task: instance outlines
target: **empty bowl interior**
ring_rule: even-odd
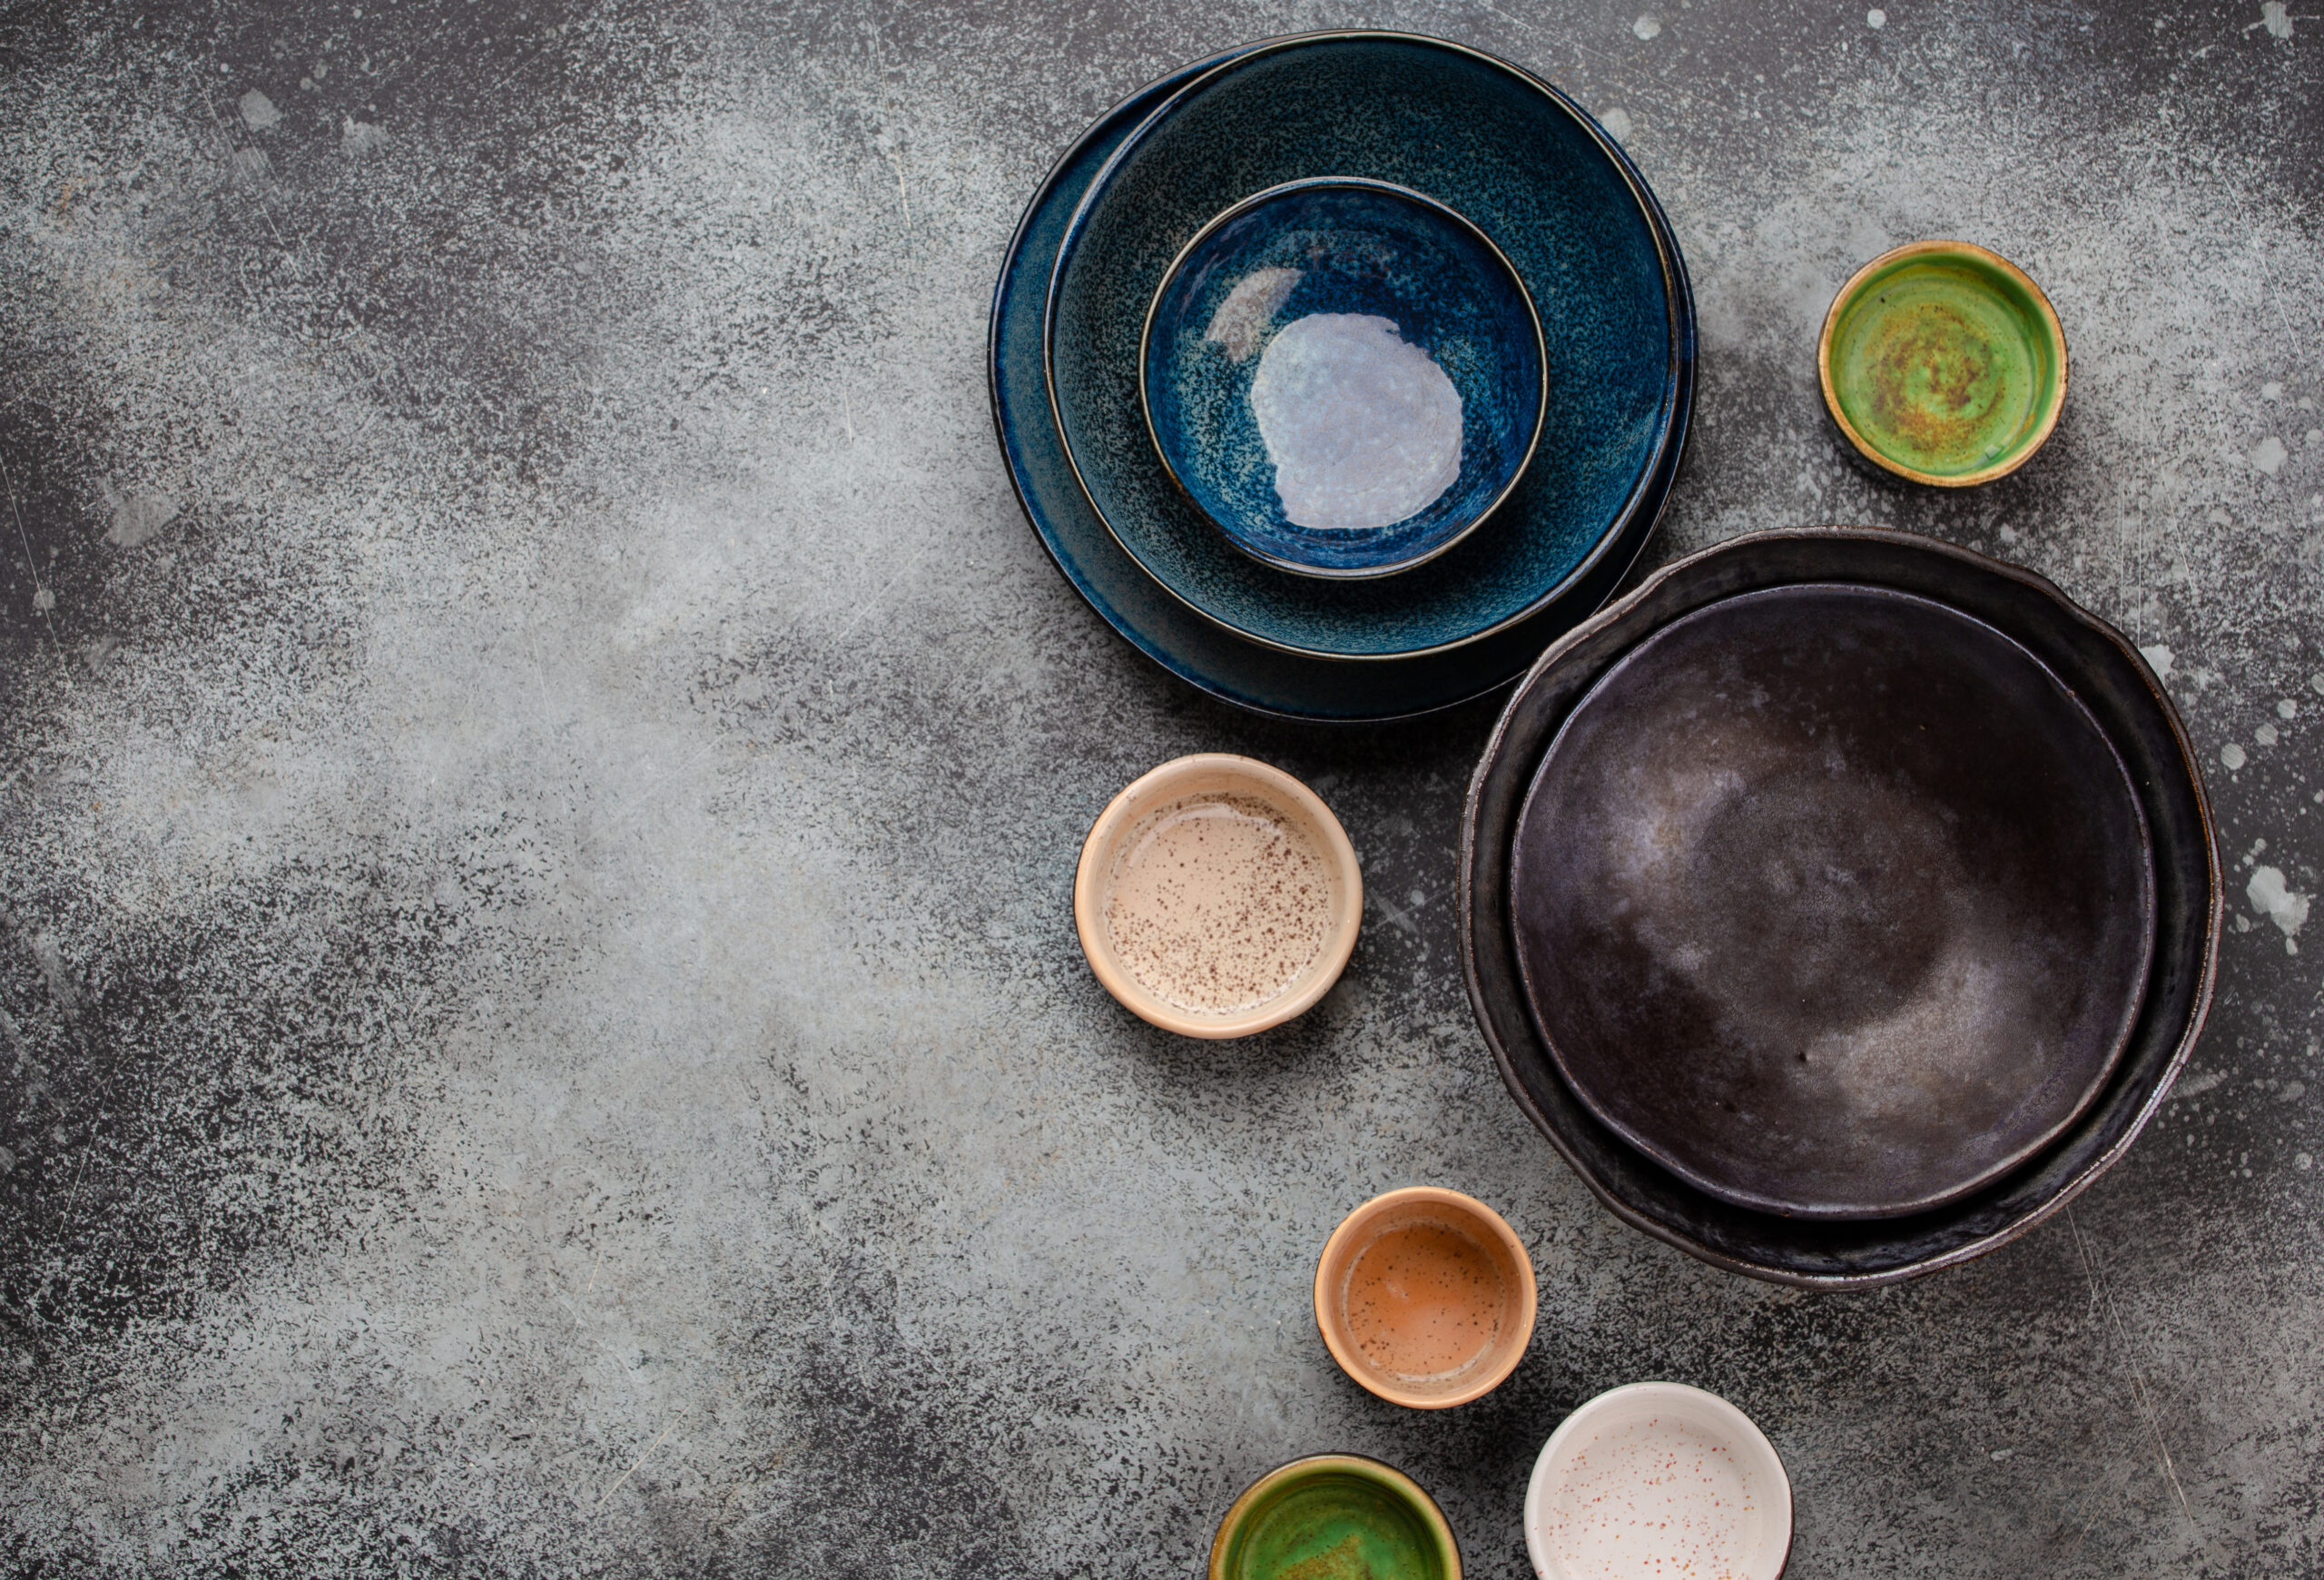
[[[1480,1025],[1519,1106],[1606,1206],[1632,1225],[1718,1266],[1777,1281],[1825,1289],[1868,1287],[1966,1260],[2004,1243],[2057,1210],[2118,1158],[2158,1107],[2201,1028],[2214,980],[2222,892],[2210,815],[2191,745],[2168,699],[2127,640],[2033,573],[1925,537],[1857,527],[1775,530],[1732,540],[1675,563],[1552,647],[1515,693],[1473,777],[1462,832],[1460,903],[1464,973]],[[1748,588],[1832,580],[1858,581],[1943,600],[2017,640],[2071,686],[2123,758],[2149,827],[2154,866],[2156,935],[2151,969],[2132,1037],[2099,1095],[2054,1142],[2012,1174],[1957,1202],[1905,1219],[1814,1222],[1742,1208],[1699,1190],[1630,1145],[1580,1102],[1539,1035],[1524,994],[1508,901],[1511,852],[1521,799],[1551,739],[1579,697],[1641,639],[1691,610]]]
[[[1377,1580],[1461,1580],[1462,1565],[1456,1542],[1443,1515],[1423,1489],[1394,1468],[1356,1455],[1313,1456],[1280,1467],[1257,1480],[1233,1505],[1216,1534],[1208,1570],[1210,1580],[1332,1580],[1338,1576],[1371,1576]]]
[[[1536,1462],[1524,1503],[1524,1528],[1529,1555],[1542,1580],[1593,1580],[1615,1575],[1718,1575],[1736,1580],[1775,1580],[1783,1571],[1792,1533],[1788,1478],[1772,1446],[1748,1416],[1722,1397],[1689,1386],[1659,1382],[1630,1385],[1599,1396],[1577,1409],[1552,1435]]]
[[[2062,1131],[2100,1091],[2134,1023],[2152,954],[2153,888],[2145,822],[2121,758],[2074,693],[2021,645],[1942,602],[1836,581],[1741,592],[1669,623],[1629,652],[1567,716],[1535,776],[1515,834],[1510,905],[1536,1024],[1575,1093],[1630,1142],[1709,1193],[1761,1210],[1827,1218],[1902,1217],[1961,1197],[2015,1168]]]
[[[1984,482],[2016,469],[2047,439],[2062,408],[2066,373],[2064,338],[2052,305],[2032,280],[2004,258],[1967,242],[1933,242],[1910,244],[1876,258],[1842,287],[1827,316],[1818,359],[1828,408],[1846,437],[1876,465],[1916,481],[1951,487]]]
[[[1100,815],[1085,843],[1074,889],[1077,929],[1093,973],[1112,995],[1144,1020],[1181,1034],[1217,1039],[1252,1034],[1300,1014],[1331,988],[1352,953],[1362,910],[1362,884],[1354,852],[1338,821],[1315,794],[1288,774],[1250,758],[1206,753],[1166,763],[1128,786]]]
[[[1315,1286],[1316,1319],[1328,1350],[1354,1380],[1383,1398],[1415,1407],[1433,1408],[1465,1403],[1493,1388],[1515,1368],[1531,1337],[1538,1296],[1529,1255],[1506,1221],[1482,1203],[1452,1190],[1423,1187],[1391,1192],[1357,1209],[1330,1238],[1319,1263]]]
[[[1236,547],[1294,573],[1350,578],[1392,574],[1442,552],[1492,514],[1522,473],[1543,420],[1546,359],[1540,323],[1521,281],[1494,244],[1459,214],[1424,196],[1386,183],[1333,178],[1287,183],[1237,202],[1197,233],[1162,280],[1150,311],[1141,351],[1145,414],[1165,468]]]

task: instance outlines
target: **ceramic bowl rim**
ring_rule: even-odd
[[[1462,1580],[1462,1562],[1457,1539],[1445,1516],[1432,1496],[1407,1474],[1380,1460],[1354,1453],[1334,1452],[1304,1456],[1277,1466],[1256,1479],[1239,1494],[1222,1518],[1215,1533],[1207,1569],[1208,1580],[1233,1580],[1226,1569],[1228,1542],[1258,1500],[1288,1483],[1327,1472],[1351,1475],[1384,1488],[1416,1512],[1428,1530],[1445,1571],[1443,1580]]]
[[[1883,252],[1856,269],[1840,287],[1826,314],[1817,342],[1818,377],[1827,412],[1850,444],[1866,459],[1888,472],[1925,486],[1964,489],[1996,479],[2017,470],[2047,443],[2060,419],[2067,395],[2068,349],[2061,322],[2049,298],[2024,270],[1998,253],[1975,243],[1948,239],[1930,239],[1909,242]],[[1831,365],[1834,341],[1841,317],[1874,276],[1896,265],[1920,258],[1965,261],[1996,272],[2024,291],[2035,305],[2056,363],[2056,384],[2036,429],[2005,455],[1976,471],[1958,474],[1928,473],[1888,456],[1869,441],[1846,414],[1839,400]]]
[[[1776,1565],[1764,1580],[1777,1580],[1787,1566],[1794,1533],[1793,1494],[1787,1467],[1763,1429],[1742,1409],[1720,1395],[1689,1384],[1647,1379],[1620,1386],[1598,1394],[1571,1411],[1548,1438],[1535,1460],[1523,1498],[1521,1519],[1528,1557],[1538,1575],[1551,1580],[1552,1571],[1545,1560],[1540,1525],[1551,1487],[1549,1477],[1560,1449],[1590,1422],[1617,1407],[1635,1400],[1660,1400],[1668,1409],[1694,1420],[1717,1422],[1732,1443],[1760,1462],[1779,1494],[1781,1541]]]
[[[1925,593],[1834,578],[1734,590],[1656,627],[1614,661],[1578,697],[1551,736],[1519,805],[1512,838],[1527,825],[1547,772],[1585,708],[1651,645],[1680,627],[1740,600],[1808,588],[1834,590],[1925,605],[1978,628],[2044,677],[2102,745],[2132,810],[2138,836],[2139,931],[2136,984],[2107,1049],[2076,1102],[2043,1130],[1970,1179],[1910,1201],[1870,1210],[1837,1209],[1783,1201],[1716,1180],[1678,1157],[1669,1146],[1616,1114],[1602,1091],[1576,1075],[1568,1048],[1551,1033],[1542,1010],[1548,985],[1535,983],[1531,962],[1521,949],[1517,953],[1519,972],[1535,1033],[1577,1100],[1627,1144],[1699,1191],[1749,1210],[1800,1220],[1866,1222],[1907,1217],[1949,1206],[1997,1181],[2043,1151],[2079,1121],[2104,1091],[2134,1037],[2152,973],[2160,925],[2157,913],[2160,888],[2150,820],[2121,748],[2071,685],[2028,647],[1985,620]],[[1512,851],[1506,904],[1515,912],[1521,870]]]
[[[1716,542],[1665,565],[1552,643],[1511,692],[1472,770],[1464,801],[1455,894],[1462,977],[1474,1017],[1511,1099],[1603,1208],[1630,1227],[1727,1271],[1795,1288],[1831,1290],[1875,1289],[1966,1263],[2015,1240],[2058,1214],[2121,1160],[2162,1105],[2203,1031],[2216,986],[2225,900],[2217,826],[2198,755],[2180,714],[2146,660],[2126,636],[2077,604],[2039,572],[1925,535],[1861,525],[1771,528]],[[2043,1196],[1969,1239],[1882,1265],[1822,1269],[1793,1265],[1714,1243],[1689,1223],[1662,1216],[1600,1173],[1578,1143],[1532,1096],[1517,1062],[1521,1048],[1503,1032],[1521,1029],[1495,1014],[1479,936],[1479,816],[1520,709],[1543,675],[1573,650],[1651,600],[1665,585],[1728,553],[1786,545],[1868,541],[1953,561],[2024,589],[2047,604],[2065,625],[2079,627],[2108,648],[2142,686],[2196,828],[2186,847],[2200,854],[2201,917],[2182,1010],[2175,1012],[2160,1069],[2116,1104],[2130,1115],[2118,1134],[2102,1143]],[[1520,1012],[1523,1035],[1534,1037],[1529,1014]],[[1810,579],[1830,579],[1835,573],[1821,568]]]
[[[1332,580],[1375,580],[1415,568],[1447,552],[1483,525],[1516,489],[1531,465],[1549,413],[1549,357],[1544,330],[1530,289],[1501,248],[1478,226],[1448,204],[1399,183],[1364,177],[1324,175],[1281,183],[1242,198],[1212,217],[1189,239],[1162,272],[1141,324],[1137,358],[1139,406],[1147,431],[1167,475],[1195,509],[1206,518],[1232,547],[1262,563],[1286,573]],[[1461,528],[1421,552],[1392,561],[1352,569],[1320,567],[1266,553],[1240,537],[1204,506],[1174,464],[1155,421],[1151,395],[1152,336],[1157,317],[1195,252],[1226,225],[1265,204],[1299,192],[1352,190],[1391,194],[1448,222],[1480,245],[1503,275],[1523,306],[1536,352],[1539,371],[1531,427],[1497,492]]]
[[[1315,1318],[1318,1332],[1334,1360],[1348,1377],[1374,1396],[1395,1405],[1423,1410],[1445,1409],[1472,1402],[1496,1388],[1512,1374],[1529,1349],[1538,1321],[1538,1283],[1529,1249],[1502,1213],[1475,1197],[1442,1186],[1409,1186],[1380,1193],[1352,1210],[1334,1229],[1318,1256],[1313,1290]],[[1478,1226],[1512,1260],[1521,1274],[1512,1330],[1521,1336],[1467,1383],[1452,1392],[1434,1393],[1400,1387],[1362,1363],[1344,1329],[1343,1304],[1334,1274],[1341,1259],[1354,1259],[1356,1239],[1382,1217],[1407,1207],[1433,1207]]]
[[[1336,983],[1352,954],[1361,926],[1364,899],[1360,866],[1354,848],[1336,816],[1316,793],[1296,777],[1263,761],[1232,753],[1197,753],[1171,759],[1141,775],[1112,797],[1092,824],[1077,864],[1073,895],[1074,922],[1085,958],[1101,986],[1133,1014],[1166,1031],[1197,1039],[1222,1040],[1249,1036],[1287,1022],[1308,1011]],[[1139,815],[1181,784],[1219,778],[1246,785],[1246,792],[1296,814],[1315,832],[1321,856],[1341,882],[1324,951],[1305,984],[1233,1016],[1204,1016],[1179,1010],[1148,992],[1115,961],[1099,911],[1107,868],[1119,837]]]
[[[1640,512],[1654,505],[1657,480],[1674,447],[1683,448],[1690,419],[1691,315],[1675,232],[1655,222],[1660,207],[1629,158],[1593,117],[1556,86],[1525,68],[1485,51],[1430,35],[1392,29],[1336,28],[1263,39],[1210,66],[1178,87],[1115,148],[1085,190],[1059,241],[1043,302],[1042,358],[1049,406],[1063,458],[1094,518],[1121,549],[1165,594],[1219,629],[1261,647],[1305,657],[1354,664],[1393,663],[1455,650],[1485,640],[1537,615],[1593,573]],[[1197,605],[1146,566],[1095,499],[1066,430],[1055,378],[1058,308],[1063,264],[1122,163],[1188,98],[1232,69],[1295,47],[1340,41],[1407,43],[1462,56],[1506,74],[1571,118],[1614,169],[1644,222],[1660,269],[1667,324],[1665,378],[1657,412],[1656,441],[1624,501],[1572,569],[1518,611],[1456,639],[1390,652],[1347,653],[1300,647],[1246,629]]]

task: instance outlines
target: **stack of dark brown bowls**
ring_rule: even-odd
[[[1471,785],[1462,849],[1462,941],[1468,991],[1505,1081],[1522,1109],[1607,1206],[1632,1225],[1717,1265],[1775,1281],[1825,1289],[1871,1286],[1963,1261],[2005,1242],[2061,1209],[2120,1156],[2158,1106],[2199,1032],[2211,990],[2222,894],[2207,804],[2186,734],[2155,677],[2131,643],[2034,573],[1922,537],[1846,528],[1760,533],[1680,560],[1555,643],[1518,686]]]

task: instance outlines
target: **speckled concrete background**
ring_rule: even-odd
[[[2186,7],[1626,0],[1624,5],[802,5],[468,0],[178,9],[16,0],[0,32],[0,1564],[19,1574],[1188,1575],[1245,1481],[1295,1452],[1348,1447],[1403,1465],[1440,1494],[1480,1576],[1524,1574],[1517,1503],[1532,1453],[1568,1407],[1617,1381],[1673,1376],[1727,1392],[1762,1420],[1797,1478],[1796,1575],[2292,1575],[2324,1568],[2319,936],[2301,930],[2324,857],[2324,22],[2275,4]],[[1717,1274],[1621,1228],[1594,1205],[1502,1094],[1458,987],[1449,899],[1459,798],[1492,708],[1378,733],[1273,726],[1209,705],[1146,665],[1074,598],[1020,518],[992,442],[981,360],[990,279],[1023,201],[1085,121],[1160,70],[1246,37],[1356,21],[1440,32],[1524,61],[1600,110],[1659,188],[1695,271],[1706,346],[1698,439],[1652,560],[1761,525],[1863,519],[1917,528],[2033,564],[2150,647],[2211,766],[2234,911],[2210,1033],[2159,1124],[2069,1215],[1974,1267],[1867,1297],[1809,1298]],[[1067,908],[1078,834],[1116,787],[1173,754],[1244,749],[1309,776],[1351,828],[1375,901],[1349,979],[1304,1023],[1236,1047],[1173,1042],[1119,1012],[1080,965]],[[2054,296],[2076,357],[2063,427],[2019,479],[1956,499],[1892,490],[1849,466],[1819,415],[1811,339],[1837,281],[1886,244],[1964,234],[2021,260]],[[1453,1183],[1502,1206],[1537,1255],[1544,1318],[1521,1374],[1483,1403],[1426,1417],[1378,1405],[1333,1370],[1306,1315],[1311,1258],[1347,1207],[1409,1181]]]

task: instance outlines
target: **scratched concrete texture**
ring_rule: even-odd
[[[1525,1575],[1519,1501],[1532,1454],[1572,1405],[1620,1381],[1674,1377],[1728,1394],[1763,1423],[1795,1477],[1795,1576],[2293,1575],[2324,1570],[2321,944],[2303,929],[2324,856],[2323,22],[2282,5],[1669,0],[1350,5],[438,0],[257,7],[10,1],[0,12],[0,1567],[23,1575],[1188,1575],[1234,1493],[1282,1458],[1345,1447],[1402,1465],[1440,1496],[1477,1576]],[[1753,528],[1841,520],[1906,526],[2033,565],[2144,644],[2188,717],[2216,795],[2231,910],[2211,1029],[2158,1123],[2068,1214],[1979,1264],[1870,1295],[1813,1298],[1718,1273],[1621,1227],[1596,1206],[1503,1094],[1459,988],[1450,905],[1459,801],[1493,705],[1387,730],[1271,725],[1207,702],[1146,663],[1076,599],[1021,518],[993,442],[982,360],[991,279],[1024,201],[1087,121],[1171,65],[1252,36],[1359,22],[1443,34],[1530,64],[1601,114],[1666,200],[1701,296],[1702,394],[1693,449],[1649,563]],[[1360,846],[1373,903],[1346,981],[1299,1023],[1227,1047],[1174,1041],[1115,1007],[1079,962],[1068,903],[1079,835],[1110,794],[1155,762],[1223,747],[1283,763],[1325,794]],[[1819,411],[1812,339],[1837,282],[1886,245],[1937,233],[1993,244],[2047,286],[2071,336],[2073,387],[2055,441],[2015,479],[1953,498],[1887,487],[1853,466]],[[1504,1210],[1536,1257],[1542,1319],[1517,1377],[1481,1403],[1435,1415],[1381,1405],[1334,1371],[1307,1310],[1313,1257],[1346,1209],[1404,1182],[1456,1185]]]

